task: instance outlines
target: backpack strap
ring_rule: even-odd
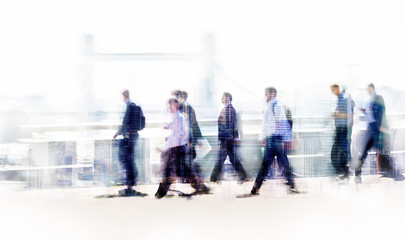
[[[274,116],[275,114],[275,105],[277,104],[276,100],[272,105],[272,110]]]

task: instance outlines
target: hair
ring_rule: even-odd
[[[183,96],[182,92],[183,93],[181,90],[176,90],[172,92],[172,96],[173,95],[178,99],[182,98]]]
[[[375,91],[375,87],[373,83],[371,83],[367,86],[370,88],[373,88]]]
[[[188,97],[188,93],[186,91],[182,91],[182,98],[186,101]]]
[[[179,107],[179,103],[177,99],[175,98],[171,98],[168,100],[168,104],[170,105],[174,105],[178,111]]]
[[[340,89],[339,85],[337,84],[333,84],[329,87],[334,88],[339,88]]]
[[[224,92],[223,95],[225,98],[229,99],[230,103],[232,100],[232,95],[228,92]]]
[[[275,98],[277,95],[277,90],[273,87],[270,87],[266,88],[266,90],[269,94],[274,93],[275,93]]]
[[[123,91],[122,94],[124,97],[129,98],[129,94],[130,96],[129,91],[129,89],[128,91],[127,89]]]

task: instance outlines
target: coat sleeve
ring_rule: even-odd
[[[231,128],[233,132],[232,135],[233,135],[233,139],[239,138],[238,120],[237,117],[236,112],[234,108],[232,108],[231,113]]]
[[[191,127],[192,135],[194,143],[195,142],[199,139],[202,138],[202,134],[197,121],[195,112],[193,108],[192,107],[190,115]]]
[[[382,126],[383,119],[385,108],[385,106],[383,98],[381,96],[377,96],[372,106],[372,109],[374,118],[376,121],[378,128]]]

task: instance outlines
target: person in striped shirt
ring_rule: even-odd
[[[284,108],[277,100],[277,90],[273,87],[269,87],[265,89],[266,104],[266,108],[264,112],[264,116],[262,136],[261,144],[265,146],[263,161],[250,194],[257,195],[262,184],[269,170],[270,165],[271,167],[276,156],[277,160],[279,166],[284,168],[284,174],[286,178],[289,189],[292,192],[298,192],[295,187],[295,183],[293,178],[292,169],[286,154],[286,147],[292,140],[292,133],[290,125],[287,120]]]

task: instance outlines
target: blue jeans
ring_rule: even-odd
[[[239,173],[240,177],[241,181],[242,180],[246,179],[247,175],[247,174],[236,153],[236,147],[233,139],[228,139],[224,140],[220,140],[220,144],[219,149],[218,158],[212,173],[211,176],[211,181],[215,182],[217,181],[220,174],[221,174],[222,168],[227,156],[229,156],[229,159],[232,164],[233,168]]]
[[[370,124],[367,130],[364,139],[364,144],[362,150],[361,149],[361,154],[359,158],[359,166],[360,168],[355,169],[355,175],[360,177],[361,173],[361,167],[363,164],[365,159],[367,158],[368,152],[371,148],[375,148],[377,152],[378,155],[379,153],[379,143],[380,133],[375,126],[371,125]]]
[[[126,173],[126,185],[128,186],[132,186],[136,185],[136,179],[138,174],[137,169],[135,163],[135,147],[138,139],[138,135],[134,137],[128,138],[124,138],[119,140],[119,159]]]
[[[260,188],[269,170],[269,165],[271,167],[276,156],[277,160],[279,166],[284,168],[284,173],[289,186],[294,187],[295,185],[294,180],[292,176],[292,169],[290,166],[283,144],[281,136],[272,136],[266,138],[265,146],[265,150],[262,164],[256,179],[254,187],[255,186],[257,190]]]

